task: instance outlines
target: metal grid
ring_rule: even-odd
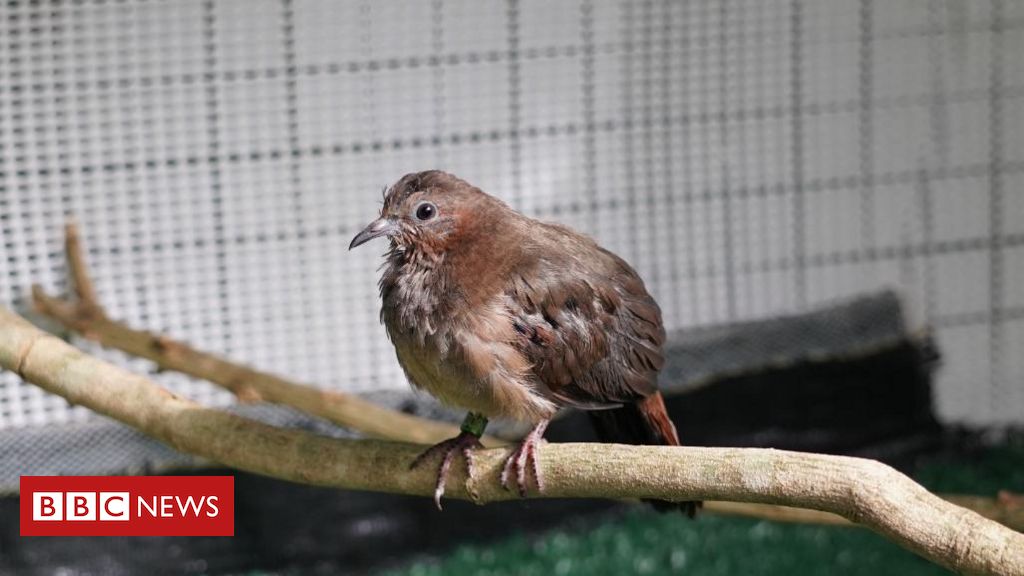
[[[113,315],[134,325],[166,330],[201,347],[321,385],[356,391],[406,388],[377,318],[375,270],[380,260],[372,249],[346,253],[347,240],[376,212],[379,189],[409,171],[438,167],[457,173],[532,215],[564,222],[593,235],[636,266],[661,303],[669,329],[771,316],[887,285],[903,292],[916,319],[935,327],[947,360],[939,378],[938,409],[947,420],[987,424],[1021,423],[1024,410],[1024,186],[1024,42],[1024,2],[890,0],[670,2],[512,0],[500,3],[459,0],[395,3],[322,0],[7,2],[0,10],[0,302],[22,302],[32,281],[62,288],[61,221],[73,214],[81,221],[101,297]],[[8,376],[0,380],[0,429],[87,419],[91,416]],[[225,405],[232,398],[203,383],[160,374],[169,387],[206,403]]]

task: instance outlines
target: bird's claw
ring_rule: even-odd
[[[441,498],[445,492],[446,480],[449,470],[456,455],[461,452],[466,464],[467,477],[470,481],[474,478],[473,459],[473,449],[483,448],[478,436],[462,431],[458,436],[445,440],[425,450],[410,465],[410,469],[414,469],[438,453],[442,455],[438,470],[438,474],[434,492],[434,501],[439,511],[442,509]]]
[[[533,429],[523,440],[519,446],[508,457],[503,468],[500,478],[501,486],[507,490],[512,490],[513,484],[511,480],[514,474],[515,479],[514,486],[521,497],[526,497],[528,486],[527,470],[532,471],[538,492],[544,492],[544,485],[543,476],[538,463],[537,450],[542,440],[542,436],[546,426],[546,422]]]

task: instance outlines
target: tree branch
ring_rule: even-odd
[[[320,389],[256,370],[198,350],[184,343],[159,334],[133,329],[109,318],[97,298],[86,264],[76,224],[70,221],[65,227],[65,249],[69,274],[77,300],[64,300],[47,295],[39,285],[32,287],[34,309],[73,331],[104,346],[153,361],[162,369],[179,372],[209,381],[230,391],[244,402],[262,401],[291,406],[299,410],[372,437],[421,443],[435,443],[458,434],[458,427],[398,412],[348,394]],[[485,444],[498,445],[503,442],[493,438],[484,438]]]
[[[101,316],[106,316],[100,305],[91,279],[88,274],[77,226],[75,220],[69,220],[65,225],[65,252],[68,263],[69,274],[72,287],[78,299],[78,307],[83,310],[90,310]]]
[[[710,499],[785,505],[831,512],[866,526],[938,564],[962,573],[1024,576],[1024,536],[975,513],[942,500],[894,469],[872,460],[761,449],[702,448],[592,444],[548,444],[539,452],[539,463],[545,470],[546,490],[542,497],[654,498],[672,500]],[[279,429],[218,410],[208,409],[167,392],[149,380],[81,352],[57,338],[43,332],[9,311],[0,307],[0,367],[17,371],[26,381],[127,424],[182,451],[195,454],[235,468],[297,482],[350,489],[421,495],[432,494],[434,469],[407,469],[421,447],[388,441],[330,439],[300,431]],[[475,454],[476,479],[469,482],[459,470],[450,484],[450,496],[483,503],[516,497],[499,487],[498,476],[506,450],[488,449]]]

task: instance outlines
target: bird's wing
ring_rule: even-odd
[[[538,261],[532,269],[516,275],[505,295],[507,308],[516,334],[514,345],[531,364],[532,373],[541,393],[560,404],[590,410],[612,408],[647,397],[657,390],[656,377],[663,364],[662,347],[665,337],[659,308],[646,291],[641,280],[627,264],[616,256],[593,245],[585,267],[573,262]]]

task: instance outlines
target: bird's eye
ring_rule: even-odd
[[[435,217],[437,213],[437,209],[435,205],[429,202],[421,202],[416,208],[414,214],[416,219],[420,221],[425,221],[430,220]]]

